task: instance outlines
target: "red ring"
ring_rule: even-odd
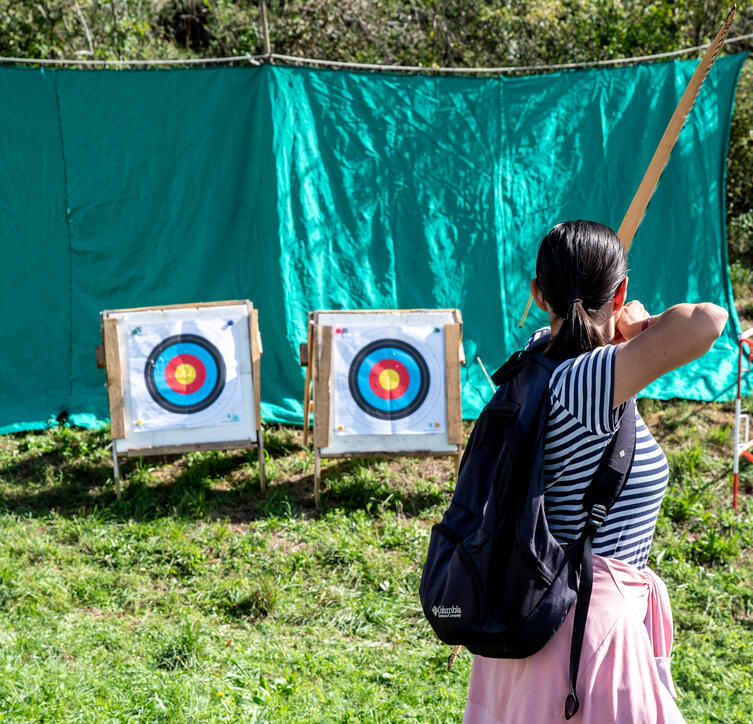
[[[191,354],[186,353],[179,354],[172,358],[168,364],[165,371],[165,378],[169,387],[176,392],[183,394],[190,394],[200,389],[206,378],[206,371],[204,365],[199,358]],[[182,364],[187,364],[193,367],[196,372],[196,378],[188,385],[182,383],[177,380],[175,375],[177,367]]]
[[[369,383],[372,391],[379,397],[383,399],[392,400],[397,399],[403,395],[408,388],[410,382],[408,370],[402,363],[394,359],[384,359],[374,364],[369,374]],[[385,389],[379,382],[379,375],[386,370],[392,370],[398,373],[399,379],[399,384],[394,389],[390,390]]]

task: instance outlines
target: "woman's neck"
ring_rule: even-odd
[[[603,339],[610,341],[614,339],[616,331],[615,314],[605,313],[604,308],[594,317],[590,317],[601,334]],[[560,329],[563,321],[562,318],[556,316],[549,310],[550,327],[552,337],[556,336]]]

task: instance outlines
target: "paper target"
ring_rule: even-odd
[[[443,331],[440,327],[418,326],[398,328],[365,325],[333,329],[334,395],[334,432],[338,435],[421,434],[446,433],[446,411],[443,355],[444,351]]]
[[[379,419],[394,420],[406,417],[418,410],[425,401],[430,385],[430,376],[427,364],[420,352],[413,346],[398,339],[383,339],[372,342],[361,349],[351,363],[348,378],[350,392],[356,404],[368,414]]]
[[[188,414],[199,412],[214,403],[221,394],[225,384],[225,364],[219,351],[209,340],[193,334],[172,335],[159,343],[151,352],[147,358],[145,366],[145,381],[148,392],[157,404],[170,412]]]
[[[243,422],[248,405],[244,401],[239,376],[237,328],[240,321],[226,315],[226,318],[144,322],[126,327],[129,370],[131,430],[140,432],[192,427],[209,427]]]

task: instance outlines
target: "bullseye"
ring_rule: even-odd
[[[188,394],[200,389],[206,378],[206,371],[203,364],[195,355],[187,354],[181,354],[174,357],[168,364],[165,370],[165,379],[170,388],[179,393]]]
[[[406,342],[396,339],[380,339],[365,345],[354,357],[349,369],[348,378],[349,389],[356,404],[369,415],[381,419],[399,419],[409,416],[422,405],[429,391],[430,379],[427,363],[418,350]]]
[[[371,390],[382,399],[395,400],[405,393],[409,385],[409,374],[405,366],[398,361],[393,359],[388,359],[376,363],[373,367],[369,375],[369,382]]]
[[[213,344],[203,337],[192,334],[170,336],[158,344],[149,354],[145,367],[146,386],[153,400],[164,409],[175,413],[190,414],[207,408],[218,399],[225,385],[225,364],[219,351]]]

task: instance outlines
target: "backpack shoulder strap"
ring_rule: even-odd
[[[500,386],[517,375],[525,365],[534,363],[543,368],[550,377],[558,365],[562,364],[562,360],[550,358],[540,352],[521,350],[514,353],[491,377],[494,384]]]
[[[582,550],[581,572],[576,602],[574,625],[571,643],[569,676],[571,689],[565,704],[565,719],[570,720],[580,708],[576,690],[577,677],[593,580],[592,544],[594,537],[623,488],[631,470],[635,452],[635,402],[632,398],[628,403],[620,421],[620,426],[605,450],[596,473],[584,496],[583,506],[588,512],[588,517],[581,540]]]

